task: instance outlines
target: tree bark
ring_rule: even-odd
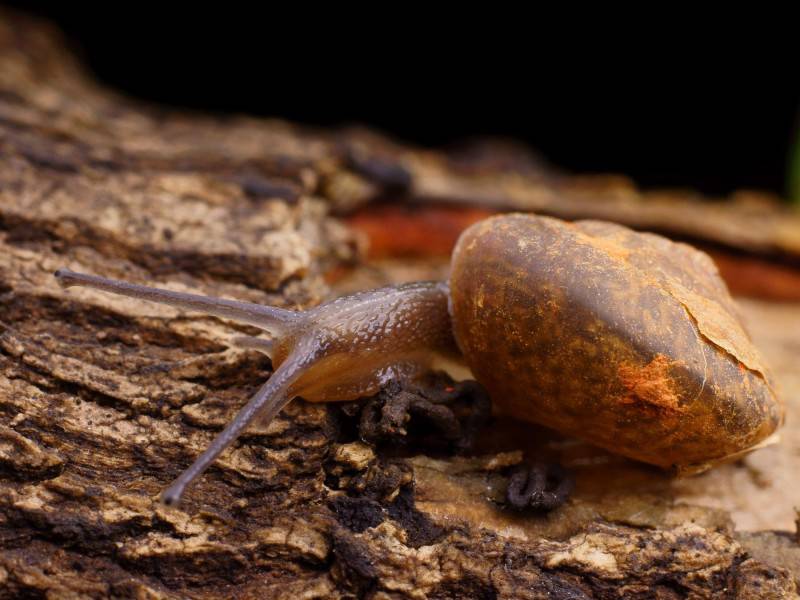
[[[392,443],[368,445],[359,440],[356,420],[364,403],[344,407],[293,401],[267,429],[254,428],[204,475],[179,509],[157,504],[159,491],[187,466],[270,373],[270,361],[256,352],[232,347],[230,340],[250,328],[88,290],[59,290],[51,273],[60,267],[176,289],[294,308],[310,307],[332,294],[325,280],[363,257],[363,238],[330,215],[394,192],[414,198],[453,197],[466,167],[399,146],[365,131],[316,132],[275,121],[186,115],[140,105],[95,85],[65,50],[58,31],[16,14],[0,13],[0,598],[587,598],[794,598],[800,569],[800,546],[789,531],[739,533],[728,512],[675,501],[682,495],[702,495],[703,481],[677,485],[665,475],[540,430],[498,418],[487,427],[470,459],[411,436],[417,414]],[[578,487],[568,504],[548,514],[515,512],[502,500],[508,473],[527,457],[559,459],[576,472]],[[750,315],[765,315],[761,338],[787,361],[797,356],[789,338],[776,335],[798,316],[796,307],[745,306]],[[792,253],[787,236],[770,238],[766,225],[740,244],[743,249]],[[534,168],[521,159],[480,168],[511,181],[510,171],[535,178]],[[796,448],[797,433],[789,432],[789,452]],[[474,194],[475,182],[458,188]],[[400,452],[391,446],[409,437]]]

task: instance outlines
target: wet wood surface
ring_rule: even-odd
[[[578,182],[548,174],[524,152],[475,150],[449,157],[405,147],[363,130],[316,132],[277,121],[188,115],[137,104],[93,83],[51,27],[15,14],[0,13],[0,598],[359,598],[794,598],[800,572],[800,552],[795,533],[800,430],[793,422],[800,403],[798,304],[741,299],[738,306],[784,395],[789,417],[780,443],[698,477],[681,479],[499,415],[485,424],[473,449],[461,457],[450,449],[415,441],[416,413],[400,436],[378,445],[360,441],[354,411],[296,400],[265,430],[254,428],[209,470],[179,508],[162,508],[155,499],[270,374],[268,358],[230,345],[232,337],[252,331],[223,321],[87,290],[60,290],[51,274],[62,267],[176,289],[295,308],[309,307],[338,293],[394,281],[446,276],[446,263],[436,257],[366,260],[365,228],[350,228],[336,217],[393,197],[422,207],[456,198],[484,204],[504,180],[526,198],[524,207],[504,200],[496,206],[542,210],[563,216],[600,216],[647,228],[653,224],[651,202],[624,200],[625,212],[596,214],[567,207]],[[725,249],[792,270],[797,231],[792,216],[772,205],[762,227],[739,228],[741,209],[715,204],[703,229],[674,226],[675,235],[702,238]],[[513,511],[503,501],[509,471],[526,460],[558,460],[575,474],[577,486],[568,504],[548,514]],[[542,195],[534,181],[560,192],[546,205],[529,203]],[[696,200],[684,195],[669,210],[696,210]]]

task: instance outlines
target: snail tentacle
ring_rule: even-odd
[[[270,357],[273,356],[275,348],[275,341],[276,340],[250,336],[237,336],[230,341],[235,347],[245,349],[252,349],[263,353]]]
[[[141,299],[168,305],[181,309],[197,311],[261,328],[276,334],[283,333],[299,320],[299,315],[294,311],[251,303],[205,296],[140,285],[72,271],[65,269],[59,269],[54,274],[62,288],[77,286],[87,287],[137,299]]]
[[[175,480],[171,485],[162,492],[160,499],[164,504],[174,505],[179,502],[186,488],[206,470],[227,447],[231,445],[257,417],[264,423],[269,423],[294,396],[291,390],[293,385],[310,366],[309,356],[292,356],[284,362],[251,398],[219,435],[211,443],[201,455],[184,471]]]

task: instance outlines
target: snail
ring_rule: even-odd
[[[408,283],[343,296],[302,312],[153,288],[60,269],[55,274],[62,287],[83,286],[225,318],[267,330],[273,339],[245,338],[238,343],[269,354],[275,372],[207,448],[160,496],[163,503],[176,504],[186,489],[254,420],[266,424],[295,396],[316,402],[351,400],[376,393],[387,380],[419,376],[437,355],[461,356],[502,412],[519,419],[541,424],[639,461],[686,472],[700,470],[765,444],[783,421],[783,405],[737,315],[735,306],[710,257],[688,245],[602,221],[567,222],[528,214],[505,214],[476,223],[462,233],[452,253],[450,281]]]

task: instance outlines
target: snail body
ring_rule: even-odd
[[[342,297],[302,312],[153,288],[60,269],[55,274],[62,287],[82,286],[222,317],[264,329],[272,334],[274,341],[249,337],[236,339],[237,344],[264,352],[271,357],[274,369],[272,375],[201,455],[161,494],[165,504],[176,504],[189,484],[201,474],[254,421],[267,425],[292,398],[299,396],[312,402],[344,401],[374,394],[390,379],[414,377],[426,370],[437,355],[452,356],[458,353],[452,335],[448,310],[448,288],[445,282],[419,282],[381,288]]]
[[[635,459],[665,467],[695,469],[751,448],[770,436],[783,420],[783,408],[752,345],[736,317],[731,298],[708,256],[688,246],[608,223],[590,222],[570,224],[550,218],[512,214],[487,219],[464,231],[454,251],[450,282],[419,282],[377,289],[342,297],[303,312],[163,290],[62,270],[55,273],[62,287],[80,285],[236,320],[269,331],[275,342],[249,337],[239,342],[271,355],[275,372],[193,464],[161,496],[170,505],[253,421],[268,422],[295,396],[314,401],[350,400],[375,393],[390,378],[413,378],[428,368],[435,355],[462,356],[501,410],[521,419],[543,424]]]

